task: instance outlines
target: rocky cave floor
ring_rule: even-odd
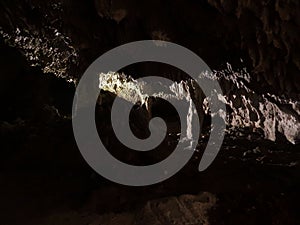
[[[55,121],[50,117],[47,122],[43,121],[27,122],[15,124],[1,124],[1,132],[7,134],[2,141],[7,148],[2,148],[0,184],[1,190],[1,224],[39,224],[70,224],[74,225],[91,224],[150,224],[273,224],[299,224],[299,215],[300,161],[299,147],[287,144],[277,144],[260,140],[255,141],[244,138],[226,138],[222,149],[212,166],[204,172],[197,172],[197,167],[199,160],[196,155],[183,170],[172,178],[162,183],[148,187],[135,188],[127,187],[109,182],[92,171],[81,156],[74,142],[70,120]]]

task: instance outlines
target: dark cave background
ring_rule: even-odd
[[[1,156],[0,161],[0,225],[23,224],[164,224],[291,224],[295,225],[300,223],[299,213],[300,189],[299,145],[293,145],[285,141],[273,142],[265,140],[227,139],[221,152],[212,166],[200,175],[196,170],[197,162],[196,158],[174,177],[160,184],[141,188],[127,187],[109,182],[95,173],[86,163],[78,150],[74,139],[70,120],[75,86],[66,80],[78,80],[90,64],[103,53],[119,45],[133,41],[148,39],[158,39],[174,42],[190,49],[202,58],[214,70],[225,69],[227,61],[235,68],[247,68],[251,75],[251,88],[258,93],[270,93],[300,101],[300,3],[296,0],[251,0],[170,0],[162,1],[112,0],[54,0],[50,1],[28,0],[1,0],[0,5],[0,97],[2,105],[0,115]],[[144,65],[133,66],[129,71],[135,76],[160,72],[169,73],[171,68]],[[258,146],[275,164],[266,165],[257,162],[257,154],[244,157],[244,153]]]

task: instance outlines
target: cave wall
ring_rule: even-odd
[[[79,78],[92,61],[106,51],[121,44],[136,40],[157,39],[175,42],[191,49],[201,57],[214,69],[224,69],[228,61],[235,67],[247,67],[250,72],[252,89],[262,93],[269,92],[286,95],[299,101],[299,30],[300,22],[298,14],[300,2],[293,0],[282,1],[234,0],[168,0],[162,1],[110,0],[0,0],[0,97],[2,105],[0,115],[1,157],[0,162],[2,203],[0,207],[2,224],[47,224],[51,221],[56,224],[65,224],[67,220],[75,224],[87,224],[95,221],[118,223],[124,216],[118,212],[137,209],[126,217],[146,225],[150,215],[163,216],[178,211],[178,203],[186,208],[175,221],[190,220],[186,215],[192,210],[207,205],[205,198],[186,196],[152,201],[154,198],[193,193],[208,189],[219,197],[216,212],[210,218],[213,224],[295,224],[299,221],[299,146],[260,141],[260,136],[244,141],[231,138],[224,142],[224,150],[211,170],[205,173],[197,174],[198,158],[178,177],[165,184],[144,189],[128,189],[123,186],[114,186],[97,175],[89,168],[77,148],[74,140],[70,115],[74,93],[74,85],[56,77],[75,80]],[[140,67],[139,73],[148,72],[152,67]],[[127,159],[132,161],[132,155],[125,152]],[[264,111],[272,117],[274,111]],[[110,116],[103,110],[104,119]],[[162,223],[173,222],[163,218]],[[289,116],[287,121],[295,127]],[[237,91],[228,93],[233,96]],[[118,148],[117,142],[112,147]],[[251,101],[257,97],[253,94]]]
[[[161,1],[113,0],[88,0],[83,2],[78,0],[62,0],[46,1],[28,0],[24,1],[12,0],[3,0],[1,4],[0,32],[3,40],[9,45],[20,49],[27,58],[31,65],[38,66],[46,73],[53,73],[59,76],[70,78],[78,78],[94,59],[113,47],[132,41],[147,39],[158,39],[175,42],[191,49],[201,57],[214,69],[222,69],[228,62],[237,67],[247,66],[251,72],[252,82],[257,91],[271,92],[280,95],[284,94],[290,97],[298,98],[300,90],[299,74],[300,66],[299,35],[300,17],[297,12],[300,8],[300,3],[295,0],[286,1],[280,0],[273,1],[243,0],[187,0]],[[242,64],[240,59],[244,60]]]
[[[300,65],[300,55],[299,51],[300,43],[300,18],[299,13],[300,5],[299,1],[293,0],[289,1],[279,0],[269,1],[227,0],[208,0],[209,3],[217,9],[223,15],[225,20],[229,17],[236,21],[238,26],[241,43],[240,48],[247,51],[252,63],[256,77],[256,81],[268,84],[277,91],[290,93],[293,92],[299,93],[300,89],[299,75]]]

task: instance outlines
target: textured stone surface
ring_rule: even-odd
[[[253,1],[241,0],[209,0],[208,2],[219,10],[224,16],[224,20],[230,22],[227,17],[231,18],[237,23],[237,27],[239,31],[241,48],[247,51],[250,58],[256,74],[258,82],[265,82],[275,89],[290,93],[294,91],[296,93],[300,92],[299,86],[300,82],[299,74],[300,68],[299,50],[300,46],[300,17],[299,12],[300,4],[298,0],[285,1],[281,0],[269,1],[261,1],[257,0]]]
[[[203,193],[196,196],[192,195],[185,195],[177,197],[171,197],[149,201],[143,206],[140,209],[133,212],[119,213],[111,213],[102,215],[92,214],[87,214],[74,211],[71,211],[63,213],[56,213],[40,221],[34,221],[33,224],[48,225],[52,224],[63,225],[68,221],[74,225],[80,225],[84,224],[93,225],[167,225],[208,225],[209,223],[208,213],[212,208],[216,206],[217,199],[212,193]]]
[[[193,50],[207,62],[212,68],[217,69],[228,62],[234,65],[240,65],[240,58],[244,59],[247,67],[252,67],[251,76],[253,80],[253,84],[258,90],[262,89],[279,94],[284,94],[294,97],[298,95],[300,90],[299,73],[300,68],[299,43],[300,30],[299,5],[298,0],[284,1],[280,0],[272,1],[224,0],[192,1],[147,1],[141,2],[134,0],[117,0],[113,1],[105,0],[90,0],[83,3],[77,0],[57,0],[49,2],[33,1],[23,1],[20,5],[17,0],[6,0],[1,2],[1,15],[0,24],[2,37],[9,45],[17,47],[26,55],[31,64],[39,66],[46,72],[50,72],[73,80],[79,77],[89,64],[98,56],[115,46],[132,41],[152,38],[176,42]]]
[[[257,119],[247,108],[249,102],[257,106],[257,96],[271,92],[277,95],[267,95],[268,101],[264,101],[267,110],[263,109],[277,125],[285,123],[275,114],[281,111],[292,127],[299,110],[296,105],[278,101],[282,93],[299,101],[299,1],[249,1],[179,0],[153,1],[55,0],[51,1],[29,0],[1,0],[0,5],[0,49],[0,96],[1,100],[0,121],[1,154],[0,161],[0,224],[11,225],[40,225],[129,224],[136,225],[159,224],[205,224],[228,225],[279,224],[292,225],[299,224],[300,155],[298,145],[275,143],[261,139],[260,133],[254,135],[247,129],[241,131],[241,136],[227,136],[217,159],[207,171],[198,174],[197,169],[202,152],[196,152],[190,163],[179,174],[159,185],[137,189],[112,183],[97,175],[86,163],[78,150],[73,136],[70,114],[75,85],[53,75],[75,81],[96,57],[116,46],[130,41],[154,38],[171,41],[184,45],[198,54],[214,69],[220,71],[225,68],[228,60],[234,67],[245,66],[249,69],[251,81],[246,87],[257,93],[245,96],[244,90],[239,91],[228,81],[223,84],[228,95],[228,105],[233,104],[236,111],[229,111],[234,114],[241,108],[240,114],[245,116],[235,123],[247,124]],[[139,155],[126,149],[113,139],[106,142],[117,152],[113,155],[133,164],[150,164],[167,157],[171,149],[168,142],[164,142],[161,148],[147,155]],[[177,81],[181,79],[182,75],[150,65],[134,66],[134,77],[161,71]],[[100,107],[97,112],[105,124],[100,129],[104,139],[112,135],[108,124],[110,119],[109,110],[105,107]],[[206,135],[201,139],[200,150],[205,147]],[[214,194],[198,194],[207,191]],[[240,98],[233,98],[238,93]]]
[[[197,225],[208,225],[209,223],[207,213],[211,208],[215,206],[216,202],[216,197],[209,193],[204,193],[197,196],[187,195],[176,197],[167,198],[162,200],[149,201],[146,205],[137,216],[137,220],[136,224],[142,224],[149,225],[153,224],[162,225],[168,224]]]

